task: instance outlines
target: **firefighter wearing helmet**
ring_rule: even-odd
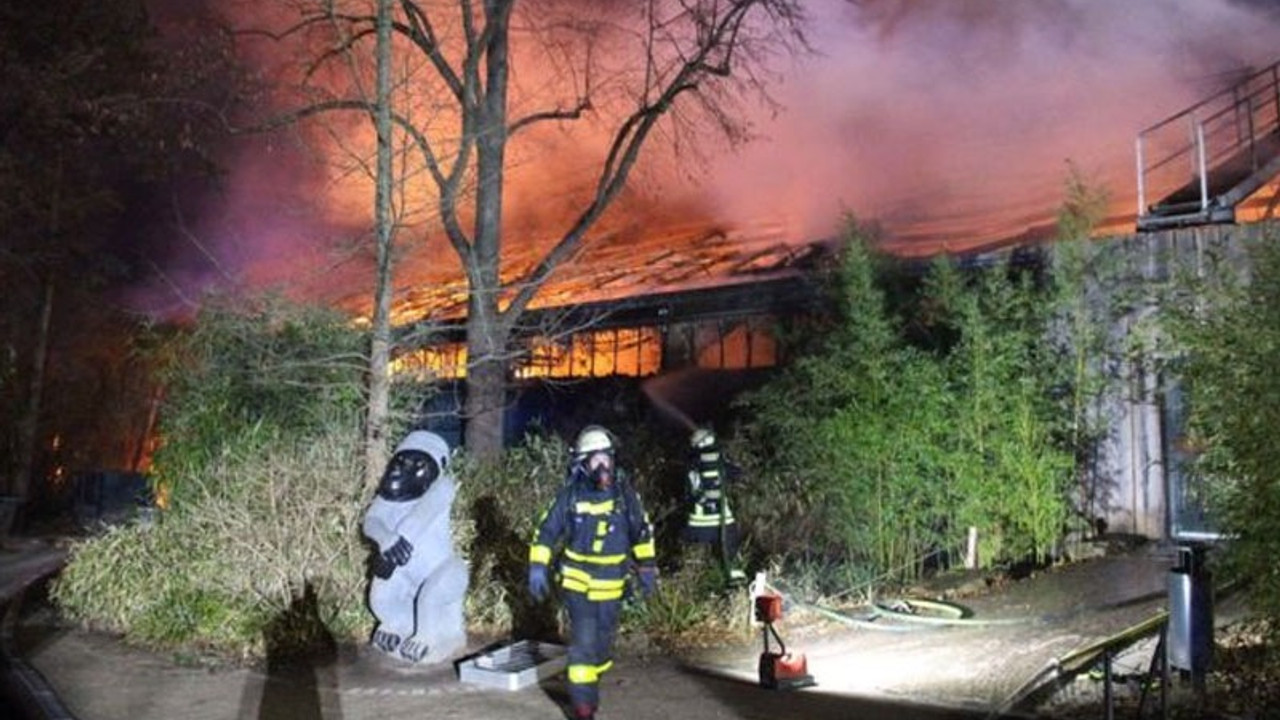
[[[689,512],[683,534],[685,542],[710,546],[717,549],[727,584],[733,588],[745,582],[745,574],[736,565],[738,539],[738,527],[729,504],[728,483],[740,475],[739,469],[725,459],[712,429],[701,427],[694,430],[690,438],[690,459],[687,480]]]
[[[630,573],[634,570],[642,594],[647,597],[656,589],[657,579],[653,530],[640,499],[617,464],[615,437],[603,427],[590,424],[579,433],[574,444],[566,482],[538,523],[529,551],[529,591],[539,602],[551,593],[553,565],[558,571],[557,583],[569,614],[571,631],[567,670],[571,717],[579,720],[593,718],[599,703],[599,677],[612,666],[611,649]]]

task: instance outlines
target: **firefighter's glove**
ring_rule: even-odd
[[[658,580],[658,571],[656,567],[652,566],[644,566],[637,569],[637,577],[642,597],[647,598],[651,596],[657,590]]]
[[[531,563],[529,570],[528,584],[530,594],[539,602],[545,600],[550,591],[550,584],[547,565],[539,563]]]
[[[411,556],[413,549],[413,545],[401,535],[393,545],[382,553],[382,556],[389,562],[395,566],[401,566],[408,562]]]

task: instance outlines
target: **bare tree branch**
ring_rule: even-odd
[[[508,136],[513,135],[521,129],[542,121],[556,121],[575,120],[580,118],[584,112],[592,108],[590,100],[584,97],[571,109],[559,109],[534,113],[521,118],[509,126],[507,132]]]
[[[552,271],[576,251],[586,233],[624,186],[644,144],[655,124],[670,108],[680,95],[697,90],[703,75],[725,76],[731,71],[727,61],[732,55],[732,48],[723,49],[721,43],[736,42],[741,24],[755,2],[748,1],[733,4],[725,15],[706,26],[699,25],[699,45],[695,54],[687,59],[654,101],[644,103],[621,124],[614,136],[597,181],[594,197],[563,237],[529,273],[518,281],[519,287],[509,306],[509,312],[523,312]],[[721,62],[713,63],[707,60],[718,50],[724,50]],[[650,82],[656,76],[649,73]]]
[[[401,87],[402,98],[436,90],[446,105],[423,122],[414,122],[408,105],[393,116],[398,138],[414,149],[435,192],[432,199],[447,240],[461,262],[466,285],[467,394],[467,446],[483,455],[495,451],[495,411],[502,406],[508,362],[525,352],[512,341],[525,311],[552,273],[581,249],[588,235],[626,185],[644,150],[658,134],[669,133],[675,141],[709,130],[737,142],[748,137],[748,127],[735,101],[739,91],[762,91],[763,78],[755,74],[770,50],[801,39],[802,0],[646,0],[645,4],[603,3],[575,6],[541,5],[516,32],[532,31],[513,46],[512,12],[520,0],[451,0],[431,4],[417,0],[395,0],[401,17],[392,23],[401,53],[410,52],[434,75],[429,83]],[[504,237],[503,200],[509,140],[537,124],[580,120],[587,115],[611,124],[587,198],[549,250],[534,252],[525,269],[508,277],[511,252],[503,246],[529,241]],[[324,86],[319,69],[340,55],[352,56],[368,37],[373,18],[336,12],[335,0],[309,0],[334,22],[332,42],[312,55],[302,79],[320,99],[254,127],[258,132],[330,112],[373,112],[370,103]],[[550,67],[537,69],[550,93],[525,95],[511,66],[540,44]],[[308,17],[273,37],[299,37],[316,25],[316,17]],[[448,139],[437,134],[439,127],[448,127]],[[528,100],[533,109],[513,107]],[[402,184],[400,198],[409,198]]]
[[[409,21],[407,35],[428,58],[457,101],[463,100],[463,83],[444,56],[428,16],[411,0],[401,0],[401,5]]]

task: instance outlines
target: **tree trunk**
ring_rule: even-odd
[[[505,413],[507,382],[506,363],[504,359],[505,333],[495,332],[493,326],[468,318],[469,336],[468,347],[481,354],[468,363],[467,390],[464,413],[466,422],[465,431],[467,453],[475,458],[491,459],[499,455],[503,448],[503,426]]]
[[[366,412],[364,485],[367,490],[377,486],[387,458],[386,428],[389,414],[391,337],[390,318],[392,287],[392,248],[394,236],[392,150],[391,93],[390,71],[391,59],[391,0],[378,0],[376,37],[376,108],[374,122],[377,135],[377,147],[375,189],[375,223],[377,266],[369,364],[369,392]]]
[[[54,297],[54,284],[47,281],[36,340],[36,345],[32,365],[27,406],[19,424],[17,469],[11,485],[11,493],[21,504],[29,498],[31,478],[34,472],[37,441],[44,385],[44,378]]]
[[[484,53],[486,65],[484,91],[474,109],[477,120],[476,163],[477,176],[475,229],[467,324],[468,354],[465,443],[468,453],[480,459],[491,459],[500,454],[503,446],[503,425],[507,378],[509,325],[499,309],[505,151],[507,140],[507,102],[509,21],[512,3],[491,1],[486,3],[488,41]]]

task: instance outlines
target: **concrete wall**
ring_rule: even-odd
[[[1160,356],[1167,351],[1150,341],[1157,304],[1163,300],[1162,290],[1184,273],[1211,273],[1217,271],[1247,273],[1243,245],[1276,229],[1269,224],[1210,226],[1140,234],[1107,239],[1101,263],[1110,267],[1105,277],[1096,277],[1089,294],[1123,309],[1112,319],[1111,355],[1106,370],[1114,382],[1096,406],[1105,434],[1088,476],[1082,480],[1085,512],[1101,521],[1109,532],[1131,533],[1159,540],[1168,537],[1170,507],[1181,519],[1189,509],[1177,497],[1167,498],[1171,474],[1175,490],[1184,486],[1176,463],[1181,427],[1181,412],[1176,375],[1163,369],[1171,358]]]

